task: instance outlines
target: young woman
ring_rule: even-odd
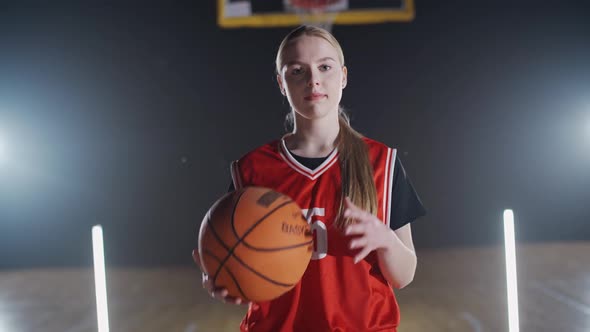
[[[291,291],[272,301],[261,303],[250,303],[248,312],[241,325],[243,331],[395,331],[399,323],[399,310],[392,288],[403,288],[411,282],[414,276],[417,260],[412,240],[410,222],[426,213],[406,174],[394,149],[363,136],[350,127],[349,122],[339,105],[343,91],[347,83],[347,71],[342,50],[336,39],[326,30],[309,26],[301,26],[287,35],[279,47],[276,59],[277,80],[281,93],[287,97],[292,110],[289,116],[293,130],[280,139],[264,145],[250,152],[232,164],[233,187],[259,186],[272,188],[291,197],[301,206],[314,234],[314,250],[311,261],[300,282]],[[225,289],[214,289],[205,275],[203,283],[214,297],[240,304],[242,299],[228,298]]]

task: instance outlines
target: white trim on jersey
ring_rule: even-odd
[[[385,161],[383,189],[382,215],[383,220],[389,227],[389,225],[386,212],[387,208],[387,202],[389,194],[388,177],[389,179],[389,168],[391,159],[391,155],[392,149],[388,147],[387,152],[387,156]]]
[[[299,173],[307,177],[312,180],[316,179],[332,166],[338,160],[337,155],[338,155],[336,147],[332,152],[321,165],[319,165],[316,169],[312,170],[303,165],[296,160],[287,149],[284,139],[281,139],[279,152],[282,158],[287,164],[289,166]]]
[[[388,227],[390,227],[391,217],[391,204],[393,192],[393,184],[395,164],[397,152],[397,149],[388,148],[387,158],[385,171],[386,171],[385,177],[384,194],[383,205],[384,203],[384,220]]]
[[[234,187],[235,190],[243,188],[242,187],[242,181],[239,173],[238,166],[238,161],[233,161],[230,166],[231,175]]]

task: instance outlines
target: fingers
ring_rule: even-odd
[[[225,296],[222,300],[224,303],[228,303],[238,305],[242,305],[249,304],[249,302],[245,301],[238,297]]]
[[[245,301],[239,297],[229,296],[229,291],[225,288],[219,287],[215,287],[213,283],[207,274],[203,273],[203,287],[208,293],[211,297],[220,300],[225,303],[240,305],[247,305],[250,303],[247,301]]]
[[[216,287],[212,281],[206,273],[202,272],[202,286],[208,293],[212,298],[218,299],[225,303],[229,303],[238,305],[243,304],[248,305],[250,302],[245,301],[238,297],[229,296],[229,292],[226,288]],[[192,250],[192,256],[195,263],[202,270],[200,271],[204,271],[201,263],[199,254],[197,249]]]
[[[366,227],[364,224],[351,224],[353,225],[348,225],[345,229],[344,233],[346,236],[357,235],[363,235],[367,232]]]
[[[207,280],[203,282],[203,286],[207,291],[211,297],[217,299],[221,300],[226,303],[232,303],[239,304],[243,301],[240,298],[229,296],[229,292],[226,288],[218,287],[214,287],[210,280]]]
[[[224,300],[227,298],[228,298],[228,290],[224,288],[214,288],[210,293],[210,295],[214,298],[216,298]]]
[[[350,218],[360,222],[363,222],[367,220],[368,219],[366,213],[363,211],[355,210],[348,208],[344,211],[344,217],[346,218]]]
[[[214,290],[211,294],[212,297],[220,300],[224,303],[226,303],[238,305],[249,305],[249,302],[242,299],[238,297],[230,296],[228,290],[224,288],[221,288]]]
[[[192,256],[193,260],[198,267],[202,270],[203,270],[202,267],[200,260],[200,257],[197,249],[193,249],[192,252]]]
[[[207,290],[207,291],[212,297],[217,298],[221,298],[225,297],[229,294],[228,293],[227,289],[220,287],[216,287],[208,276],[207,274],[203,273],[203,288]]]
[[[350,199],[351,198],[346,197],[345,200],[345,206],[344,217],[354,219],[360,222],[365,222],[371,219],[372,215],[356,206]]]
[[[355,238],[349,242],[349,248],[352,250],[361,250],[355,255],[354,259],[354,263],[356,264],[365,258],[368,254],[374,250],[373,246],[371,246],[366,236],[362,236],[362,237]]]
[[[349,246],[350,249],[352,250],[365,247],[368,245],[368,241],[366,237],[360,237],[350,241]]]
[[[344,206],[345,204],[345,213],[348,211],[357,211],[362,210],[356,206],[351,200],[349,197],[345,197]]]
[[[355,256],[354,261],[355,265],[356,264],[365,258],[372,250],[370,247],[366,246]]]
[[[222,300],[226,303],[230,303],[238,305],[242,303],[242,300],[239,298],[226,297]]]
[[[374,228],[369,224],[361,221],[360,223],[349,225],[346,227],[344,232],[346,236],[351,236],[352,238],[348,244],[350,250],[361,250],[354,256],[354,264],[356,264],[365,258],[371,252],[375,249],[370,240],[368,239],[372,238],[372,233],[374,236]],[[354,219],[361,220],[362,215],[356,211],[351,210],[347,210],[350,215],[358,214],[359,218]]]
[[[346,196],[348,197],[345,197],[345,206],[348,208],[358,208],[352,201],[350,198],[351,197]]]

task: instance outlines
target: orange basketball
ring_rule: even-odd
[[[312,252],[312,239],[309,226],[302,214],[300,207],[289,197],[268,188],[254,187],[246,187],[227,194],[214,203],[204,218],[200,228],[198,250],[202,267],[216,287],[227,288],[229,296],[239,297],[247,301],[264,301],[273,299],[292,289],[301,278],[310,260]]]

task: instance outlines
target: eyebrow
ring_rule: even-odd
[[[318,62],[323,62],[329,60],[336,62],[336,60],[334,58],[330,57],[325,57],[320,59],[319,58]]]
[[[331,61],[336,62],[336,60],[334,58],[330,57],[325,57],[318,60],[316,61],[318,62],[322,62],[330,60]],[[285,62],[285,66],[290,66],[296,64],[302,64],[301,62],[297,61],[290,61],[286,63]]]

